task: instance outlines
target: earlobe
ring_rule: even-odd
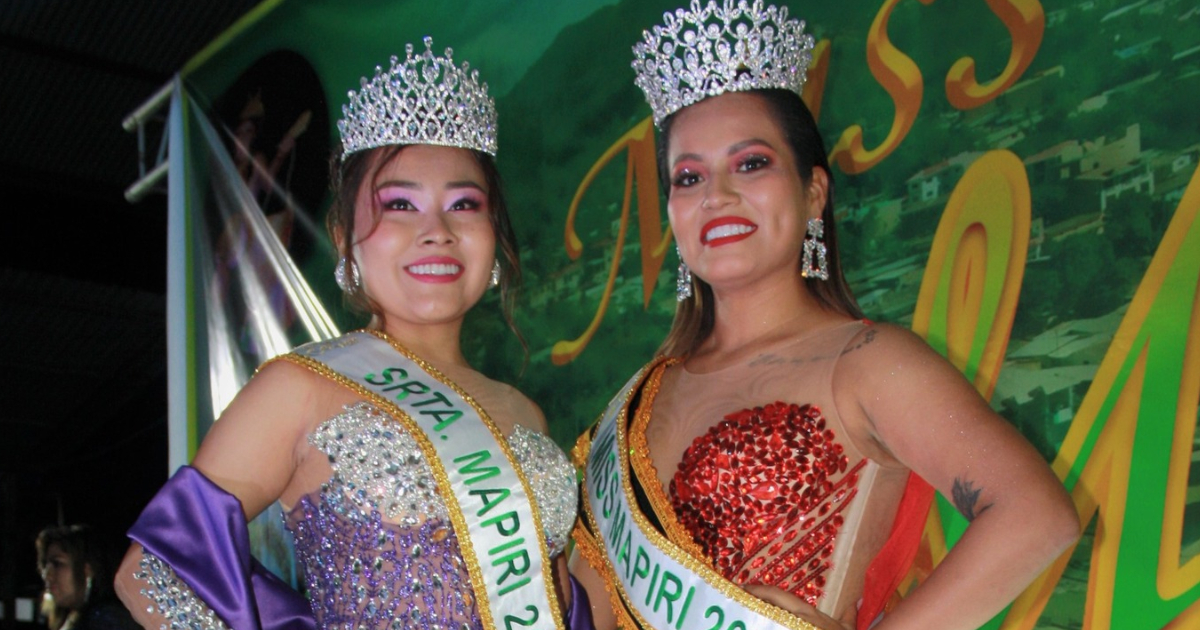
[[[340,225],[332,229],[332,242],[338,257],[344,257],[347,253],[343,251],[344,233],[343,229]]]

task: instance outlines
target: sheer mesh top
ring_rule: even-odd
[[[888,534],[904,477],[867,460],[850,440],[837,412],[832,386],[834,369],[840,357],[871,339],[873,332],[867,322],[846,323],[779,345],[744,363],[707,373],[691,373],[682,364],[664,369],[660,390],[647,401],[652,409],[651,424],[705,426],[687,447],[674,469],[658,475],[665,486],[657,503],[666,505],[668,526],[683,547],[704,558],[728,579],[739,584],[763,584],[787,590],[837,618],[860,598],[864,568]]]

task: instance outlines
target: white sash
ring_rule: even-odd
[[[357,331],[329,341],[309,343],[296,349],[287,359],[313,369],[364,396],[401,423],[420,444],[446,501],[477,600],[482,600],[478,610],[486,628],[511,629],[563,630],[541,519],[521,470],[515,466],[506,442],[492,422],[468,395],[429,365],[370,331]]]
[[[626,432],[628,402],[634,389],[640,385],[647,370],[643,369],[628,383],[611,403],[599,423],[592,439],[584,480],[587,496],[585,511],[591,521],[596,542],[603,550],[611,576],[619,583],[620,596],[641,626],[658,630],[764,630],[771,629],[816,630],[813,626],[788,612],[754,597],[675,545],[653,526],[637,508],[629,473],[629,450]]]

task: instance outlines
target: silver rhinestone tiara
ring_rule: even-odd
[[[642,89],[651,108],[655,125],[659,127],[665,118],[682,108],[706,98],[727,92],[767,88],[782,88],[801,94],[815,41],[811,35],[804,33],[805,21],[788,18],[788,7],[764,6],[761,0],[725,0],[719,5],[712,0],[702,7],[701,0],[691,0],[690,8],[664,14],[664,24],[643,32],[643,40],[633,46],[636,85]]]
[[[495,156],[497,149],[497,116],[493,101],[487,94],[487,84],[479,82],[478,71],[470,69],[469,62],[457,68],[452,59],[452,49],[446,48],[444,57],[435,56],[432,51],[432,38],[424,37],[425,53],[415,57],[413,44],[406,45],[406,58],[401,62],[397,56],[391,57],[391,67],[386,71],[377,65],[373,79],[361,78],[361,90],[348,92],[349,102],[342,107],[343,118],[336,123],[342,142],[342,157],[364,150],[393,144],[426,144],[475,149]]]

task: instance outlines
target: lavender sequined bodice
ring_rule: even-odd
[[[309,597],[320,629],[476,629],[482,627],[457,537],[431,471],[415,439],[394,420],[368,403],[357,403],[319,426],[309,437],[309,443],[328,456],[334,474],[319,490],[303,497],[285,518],[294,537],[297,555],[304,568]],[[541,513],[547,545],[553,556],[564,549],[575,517],[577,490],[573,469],[562,450],[545,435],[517,426],[507,442],[525,475]]]

